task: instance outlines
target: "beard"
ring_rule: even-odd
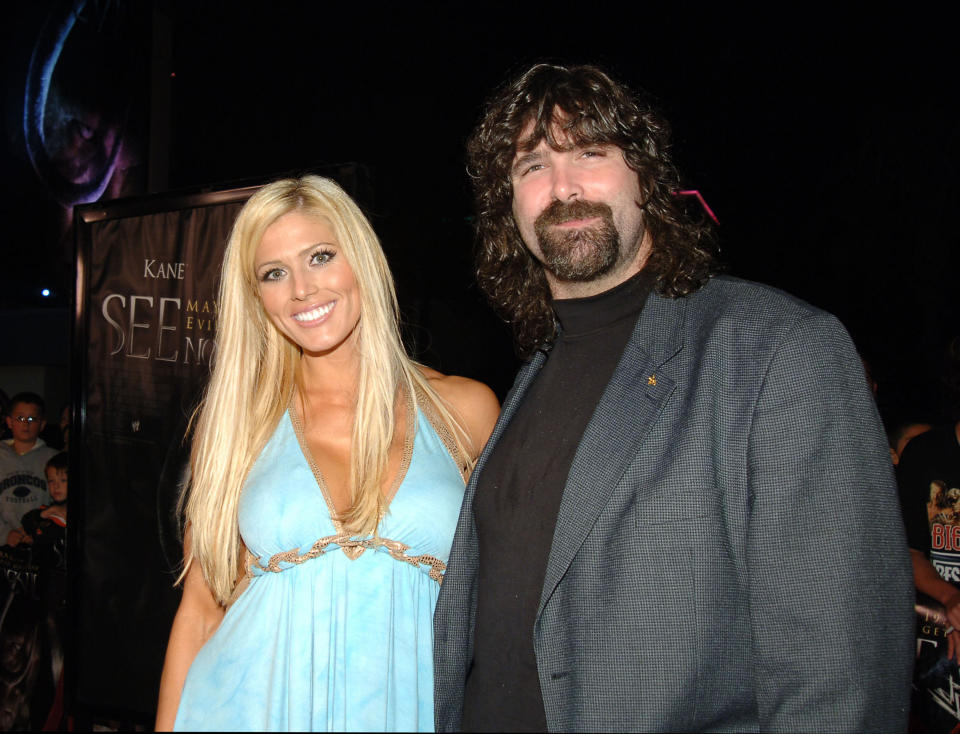
[[[568,204],[553,200],[534,221],[534,229],[542,256],[543,265],[560,280],[580,282],[588,282],[609,272],[619,260],[621,247],[620,238],[613,221],[612,209],[605,203],[576,200]],[[581,228],[561,229],[552,227],[569,221],[599,217],[599,222]]]

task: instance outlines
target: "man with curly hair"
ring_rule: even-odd
[[[646,102],[596,68],[536,65],[495,93],[468,144],[469,169],[477,198],[478,281],[498,312],[511,324],[524,364],[470,481],[434,620],[437,729],[486,731],[901,730],[906,726],[913,639],[912,578],[887,447],[856,350],[836,318],[774,289],[717,274],[713,236],[706,224],[690,217],[678,199],[679,177],[671,158],[668,126]]]

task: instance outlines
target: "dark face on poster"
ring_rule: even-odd
[[[76,695],[80,705],[150,714],[154,708],[165,644],[180,593],[173,586],[182,561],[181,528],[176,513],[176,502],[188,463],[189,441],[184,436],[192,413],[201,398],[215,349],[219,275],[226,239],[249,190],[238,201],[106,219],[92,223],[82,235],[82,307],[87,340],[80,387],[85,409],[80,435],[83,455],[81,523],[77,538]]]

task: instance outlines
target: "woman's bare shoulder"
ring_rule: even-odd
[[[473,379],[454,375],[446,375],[426,366],[418,365],[419,370],[438,394],[459,410],[492,410],[499,414],[499,403],[494,393],[488,386],[481,382]]]
[[[500,406],[496,396],[490,388],[482,382],[461,376],[445,375],[431,368],[421,365],[417,365],[423,375],[437,394],[459,414],[478,454],[491,434],[500,410]]]

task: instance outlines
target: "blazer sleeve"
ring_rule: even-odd
[[[773,350],[757,397],[749,435],[748,478],[751,507],[747,532],[747,565],[760,727],[762,731],[902,731],[906,730],[914,646],[913,582],[889,453],[859,357],[842,325],[833,317],[818,311],[801,318]]]

